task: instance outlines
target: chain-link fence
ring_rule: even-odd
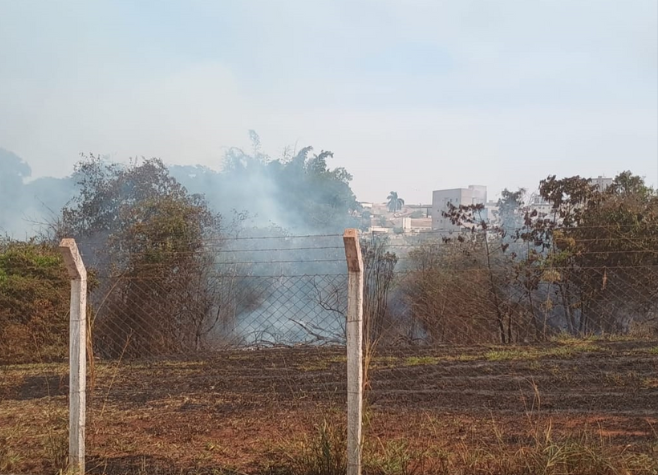
[[[471,233],[460,238],[430,233],[420,235],[365,236],[361,242],[365,267],[363,308],[365,377],[364,466],[369,473],[524,473],[494,470],[507,456],[541,457],[552,451],[582,449],[583,453],[634,455],[639,470],[649,467],[656,441],[655,428],[658,423],[658,343],[657,339],[658,273],[655,250],[639,247],[617,252],[622,243],[611,243],[606,252],[531,252],[491,245]],[[93,355],[88,368],[87,468],[92,473],[210,473],[214,470],[260,473],[287,470],[300,473],[322,460],[340,465],[346,394],[345,326],[347,275],[342,236],[258,236],[210,239],[193,251],[172,250],[155,244],[106,256],[84,255],[91,264],[88,351]],[[54,466],[58,435],[63,432],[61,411],[54,411],[51,435],[44,435],[40,417],[52,401],[66,408],[66,363],[42,363],[3,366],[1,423],[5,452],[18,458],[10,468],[21,471]],[[37,298],[20,299],[3,288],[3,310]],[[30,333],[15,317],[8,331]],[[42,283],[48,274],[26,273]],[[43,303],[26,311],[38,316]],[[39,340],[32,348],[52,348]],[[52,270],[62,266],[53,259]]]
[[[564,450],[555,441],[564,436],[583,450],[593,433],[602,447],[625,447],[629,452],[652,453],[658,412],[658,359],[656,343],[658,324],[658,253],[650,249],[626,252],[624,262],[619,251],[583,253],[575,256],[552,258],[550,250],[539,255],[517,253],[487,244],[471,234],[460,240],[429,234],[424,240],[403,235],[380,243],[376,238],[363,244],[370,265],[366,280],[366,349],[368,365],[367,400],[373,414],[368,426],[370,434],[404,441],[406,449],[420,463],[408,463],[419,470],[446,469],[445,473],[459,473],[467,467],[474,473],[517,473],[516,463],[531,465],[552,451]],[[609,473],[591,461],[590,472],[574,467],[563,473]],[[532,453],[533,462],[513,461]]]
[[[116,471],[144,462],[151,468],[225,466],[242,462],[256,463],[261,449],[278,450],[277,444],[287,433],[304,433],[303,427],[322,410],[345,410],[345,320],[347,279],[342,235],[304,237],[294,236],[236,238],[207,241],[202,250],[191,253],[162,251],[155,256],[144,252],[120,256],[121,268],[98,275],[99,285],[93,294],[93,350],[98,359],[89,406],[88,444],[90,454],[121,453],[117,456],[97,459]],[[143,458],[129,458],[132,446]],[[127,431],[124,421],[139,418]],[[92,454],[88,467],[97,464]]]

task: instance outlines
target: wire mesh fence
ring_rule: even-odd
[[[296,237],[232,240],[215,250],[214,243],[197,253],[163,252],[157,256],[158,263],[143,254],[122,257],[128,264],[112,274],[100,276],[100,285],[93,297],[97,308],[94,317],[94,349],[99,356],[107,358],[126,357],[148,357],[207,352],[235,347],[251,347],[344,344],[345,332],[346,281],[340,236],[324,236],[311,238]]]
[[[637,246],[618,251],[626,243],[611,241],[603,253],[598,247],[581,253],[534,253],[491,245],[471,234],[461,241],[431,234],[362,238],[365,273],[364,306],[366,416],[364,447],[366,465],[376,474],[377,461],[397,453],[404,467],[423,473],[456,473],[456,457],[493,452],[499,446],[510,452],[531,446],[552,427],[562,435],[591,430],[613,447],[644,455],[652,450],[658,418],[658,339],[658,263],[655,250]],[[177,251],[155,244],[106,256],[85,255],[89,261],[110,262],[94,272],[90,308],[88,421],[88,470],[94,473],[124,473],[141,469],[206,472],[218,467],[250,472],[299,461],[318,433],[326,443],[340,446],[341,440],[330,428],[344,426],[346,391],[345,325],[347,274],[341,235],[319,236],[262,236],[210,239],[196,251]],[[44,392],[65,405],[65,385],[66,366],[55,362],[50,366],[2,366],[3,427],[29,426],[32,434],[39,434],[36,417],[14,417],[17,412],[42,411],[40,395]],[[3,309],[16,307],[15,295],[3,290]],[[17,467],[27,470],[36,466],[22,462]],[[41,283],[48,274],[31,275]]]
[[[92,346],[98,359],[89,406],[89,446],[94,453],[107,453],[116,450],[117,440],[129,447],[141,447],[150,469],[164,469],[173,464],[179,467],[204,466],[221,461],[227,465],[239,459],[255,465],[263,448],[276,452],[278,442],[290,434],[302,434],[321,410],[332,410],[345,414],[346,394],[345,322],[347,278],[342,235],[306,237],[302,236],[258,237],[207,242],[203,249],[194,253],[162,252],[155,256],[140,252],[118,258],[124,263],[118,270],[98,275],[99,285],[92,297],[94,305]],[[127,461],[120,457],[102,461],[112,467],[124,467]],[[123,421],[140,415],[140,424],[126,431]],[[156,446],[144,440],[168,441],[168,445]],[[183,440],[172,448],[173,441]]]

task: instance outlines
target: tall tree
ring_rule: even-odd
[[[117,356],[124,351],[139,356],[200,347],[200,337],[211,327],[208,297],[213,291],[197,279],[212,265],[203,249],[207,238],[217,239],[221,217],[210,211],[200,195],[190,195],[171,175],[159,159],[135,161],[126,166],[106,162],[91,155],[75,166],[80,192],[71,205],[63,210],[63,232],[76,237],[87,257],[94,257],[93,263],[100,273],[113,278],[96,329],[98,349],[108,356]]]
[[[387,204],[389,211],[394,213],[401,210],[405,203],[403,199],[399,197],[397,192],[391,191],[387,198]]]
[[[545,263],[555,269],[551,274],[553,283],[558,288],[565,314],[568,331],[576,335],[626,331],[635,322],[645,321],[656,309],[656,291],[658,280],[655,267],[658,263],[658,198],[655,191],[646,186],[643,179],[627,171],[616,176],[611,185],[603,191],[581,177],[569,177],[557,180],[554,175],[541,182],[539,193],[553,205],[554,219],[539,220],[534,228],[549,250]]]
[[[252,151],[245,151],[234,147],[226,153],[221,173],[200,167],[173,167],[172,173],[190,189],[203,193],[214,208],[226,215],[235,210],[248,212],[253,222],[260,226],[280,226],[294,233],[305,233],[340,232],[346,227],[358,227],[361,208],[350,186],[352,177],[344,167],[332,168],[328,165],[333,156],[333,152],[325,151],[315,154],[312,147],[305,147],[293,153],[288,148],[280,158],[274,159],[260,151],[260,138],[252,131]]]

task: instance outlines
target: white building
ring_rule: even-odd
[[[432,208],[431,214],[432,220],[432,229],[442,231],[458,231],[463,227],[452,224],[449,218],[443,216],[443,213],[448,211],[448,205],[449,203],[456,207],[463,205],[483,204],[487,203],[487,186],[471,185],[467,188],[463,188],[440,190],[433,191]],[[485,208],[482,212],[483,219],[487,220],[487,211]]]
[[[605,191],[608,187],[612,185],[614,179],[601,176],[596,177],[598,178],[593,178],[589,180],[589,184],[591,185],[595,185],[598,187],[599,191]]]
[[[552,214],[554,211],[551,203],[543,198],[539,193],[533,193],[530,198],[529,207],[531,211],[537,211],[538,218],[543,218]],[[598,178],[592,178],[588,180],[588,183],[597,187],[599,191],[603,191],[613,184],[613,179],[601,176],[596,177]]]
[[[541,218],[549,215],[552,211],[552,206],[550,202],[546,200],[538,193],[533,193],[530,198],[529,207],[530,211],[537,211],[537,216]]]

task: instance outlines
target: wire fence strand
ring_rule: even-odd
[[[630,453],[650,454],[658,412],[658,260],[644,242],[606,236],[604,248],[581,249],[577,241],[570,254],[550,248],[534,252],[476,239],[443,241],[430,233],[426,236],[363,237],[365,393],[369,412],[364,444],[370,462],[405,445],[408,470],[414,460],[423,460],[425,473],[437,473],[455,453],[463,457],[501,446],[513,454],[529,450],[543,421],[557,433],[568,435],[593,424],[613,445]],[[86,261],[100,264],[90,268],[89,325],[88,443],[91,473],[124,473],[141,469],[165,474],[198,469],[203,474],[232,463],[240,473],[274,467],[319,432],[326,442],[331,426],[340,428],[346,402],[345,317],[347,305],[347,269],[340,235],[209,239],[196,250],[172,249],[165,238],[156,245],[95,249],[82,243]],[[1,255],[11,272],[0,276],[0,371],[0,444],[11,426],[51,448],[66,431],[68,278],[58,257],[46,248],[4,248]],[[43,460],[53,453],[50,448],[31,452],[33,460]],[[45,419],[16,416],[18,414],[48,414]],[[21,445],[8,438],[11,451]]]

